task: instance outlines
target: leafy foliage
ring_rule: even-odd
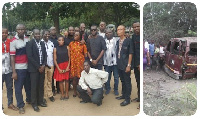
[[[125,3],[112,2],[114,3],[108,2],[97,2],[99,3],[94,2],[88,3],[90,2],[81,2],[77,3],[73,2],[25,2],[19,3],[17,2],[15,6],[12,2],[4,4],[2,18],[4,19],[3,21],[3,25],[8,26],[8,22],[11,26],[15,27],[17,23],[25,23],[27,28],[27,29],[31,30],[34,28],[48,28],[51,26],[55,26],[59,32],[60,27],[61,28],[66,28],[70,26],[70,25],[75,26],[79,26],[81,22],[83,22],[88,26],[92,25],[93,24],[99,24],[101,20],[106,22],[106,23],[118,25],[123,24],[132,24],[132,20],[139,19],[140,12],[138,3],[123,2]],[[7,21],[7,19],[11,20],[11,18],[16,21]],[[11,29],[9,28],[10,32],[16,29]],[[13,8],[14,9],[10,9],[11,7],[10,8],[13,4]]]
[[[169,38],[177,37],[196,36],[197,28],[197,11],[195,6],[193,3],[175,2],[155,3],[151,2],[153,3],[147,3],[144,7],[143,13],[144,33],[144,39],[151,39],[156,41],[157,42],[167,42]]]

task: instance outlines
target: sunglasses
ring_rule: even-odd
[[[91,31],[96,31],[98,29],[91,29]]]

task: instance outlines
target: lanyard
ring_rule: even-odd
[[[42,56],[42,51],[40,43],[40,40],[39,43],[35,40],[36,43],[39,50],[39,55]]]
[[[4,51],[6,54],[6,46],[5,42],[7,41],[3,42],[5,51]]]

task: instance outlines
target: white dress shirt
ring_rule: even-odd
[[[45,42],[42,38],[41,42],[42,40],[44,42],[47,54],[47,65],[51,67],[52,66],[54,66],[53,57],[53,52],[54,46],[53,41],[52,43],[49,39],[48,42]]]
[[[105,37],[105,33],[100,31],[99,30],[99,35],[103,37],[104,39]]]
[[[90,68],[88,75],[85,71],[84,69],[81,73],[81,76],[79,81],[79,85],[81,86],[83,90],[87,90],[88,86],[92,89],[97,89],[102,88],[104,83],[107,82],[108,78],[108,72],[107,72],[100,70],[92,68]]]
[[[149,45],[147,41],[145,41],[145,47],[148,51],[149,53]]]
[[[164,47],[160,46],[159,54],[160,52],[160,54],[164,54]]]

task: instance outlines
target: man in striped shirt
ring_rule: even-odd
[[[31,94],[30,90],[31,86],[30,85],[30,80],[28,76],[27,65],[28,65],[27,63],[28,61],[26,53],[26,44],[29,40],[28,38],[24,36],[25,32],[25,27],[23,24],[19,24],[16,26],[17,34],[16,36],[15,36],[10,44],[10,51],[11,61],[12,71],[13,69],[12,77],[14,80],[15,90],[15,94],[17,102],[17,107],[19,108],[19,112],[20,114],[24,114],[25,112],[24,108],[25,104],[23,100],[22,90],[23,86],[24,86],[26,94],[26,102],[29,103],[31,102]]]

